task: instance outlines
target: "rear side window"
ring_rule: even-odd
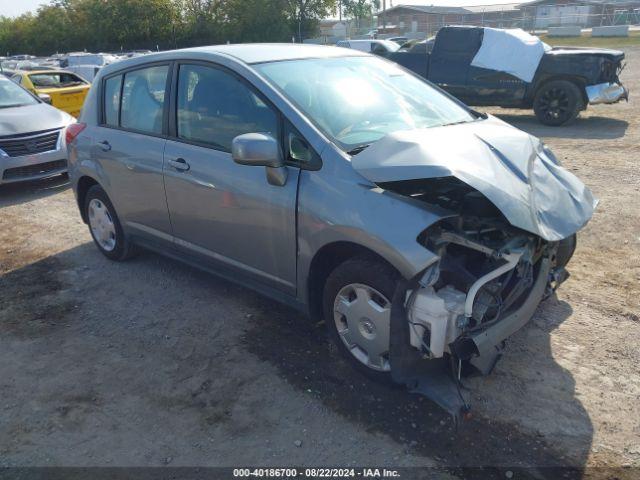
[[[122,75],[110,78],[105,81],[104,88],[104,102],[103,106],[104,116],[104,124],[111,126],[118,126],[119,124],[118,114],[119,114],[121,90],[122,79]]]
[[[177,136],[185,140],[208,145],[226,151],[230,151],[233,138],[244,133],[268,133],[277,138],[278,132],[278,115],[244,83],[234,76],[220,69],[197,65],[182,65],[179,69],[177,95]]]
[[[151,134],[161,134],[168,70],[167,65],[146,68],[125,73],[121,102],[120,123],[121,127]]]
[[[447,54],[465,57],[474,57],[480,47],[482,35],[482,30],[478,28],[451,28],[439,30],[435,44],[434,52],[443,55]]]

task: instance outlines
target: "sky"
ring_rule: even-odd
[[[408,4],[454,6],[479,5],[486,4],[513,3],[514,0],[387,0],[387,9],[391,5]],[[43,3],[49,3],[45,0],[0,0],[0,16],[6,16],[13,17],[29,11],[33,11],[37,10],[38,6]]]

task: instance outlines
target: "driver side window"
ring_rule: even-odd
[[[278,114],[244,83],[233,75],[220,69],[201,65],[187,65],[180,65],[178,77],[177,100],[177,134],[179,138],[225,151],[231,151],[232,139],[241,134],[254,132],[267,133],[277,138],[278,134]]]

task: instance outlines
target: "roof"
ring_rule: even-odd
[[[465,6],[464,8],[468,11],[472,13],[492,12],[511,11],[515,11],[519,10],[522,5],[526,5],[528,4],[516,3],[507,3],[505,4],[479,5],[475,6]],[[552,0],[546,0],[549,1],[554,1]]]
[[[421,13],[434,14],[461,14],[470,13],[463,7],[436,6],[434,5],[408,5],[400,4],[385,10],[385,14],[400,9],[407,9],[417,11]]]
[[[39,74],[46,74],[67,73],[74,73],[67,70],[61,69],[43,69],[37,70],[39,69],[29,70],[22,70],[20,69],[15,71],[16,74],[24,74],[30,76],[30,75]]]
[[[231,56],[247,64],[275,61],[309,58],[319,58],[345,56],[345,52],[332,46],[328,46],[308,44],[274,43],[268,44],[241,44],[221,45],[201,47],[179,50],[179,52],[189,52],[216,53]]]
[[[397,5],[386,10],[386,12],[391,12],[399,8],[408,9],[429,14],[458,14],[462,15],[466,14],[487,12],[516,11],[523,5],[527,5],[527,3],[508,3],[504,4],[493,4],[472,6],[456,7],[425,5]],[[540,2],[552,2],[555,0],[537,0]]]
[[[167,51],[126,59],[103,67],[107,75],[112,70],[126,68],[155,61],[162,61],[188,58],[191,53],[199,57],[208,54],[225,56],[247,64],[309,58],[324,58],[369,55],[363,52],[337,48],[333,46],[327,46],[308,44],[293,44],[285,43],[259,44],[241,44],[217,45]]]
[[[529,2],[520,4],[520,8],[530,6],[552,6],[583,5],[605,5],[613,7],[620,6],[630,7],[639,5],[640,3],[638,0],[575,0],[569,4],[559,4],[554,0],[534,0]]]

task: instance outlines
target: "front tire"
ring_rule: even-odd
[[[558,126],[566,124],[574,120],[583,108],[583,100],[581,92],[578,86],[570,81],[562,80],[555,80],[547,83],[541,86],[536,93],[533,106],[534,112],[539,121],[545,125],[554,126]]]
[[[125,236],[114,207],[106,193],[99,185],[94,185],[88,191],[85,198],[84,209],[86,219],[94,242],[102,254],[111,260],[122,261],[127,259],[134,255],[135,251],[134,246]]]
[[[346,360],[357,369],[372,379],[385,382],[390,381],[390,369],[389,358],[391,303],[400,278],[398,272],[389,265],[371,256],[365,255],[352,258],[339,265],[329,276],[325,284],[323,299],[324,315],[332,340]]]

